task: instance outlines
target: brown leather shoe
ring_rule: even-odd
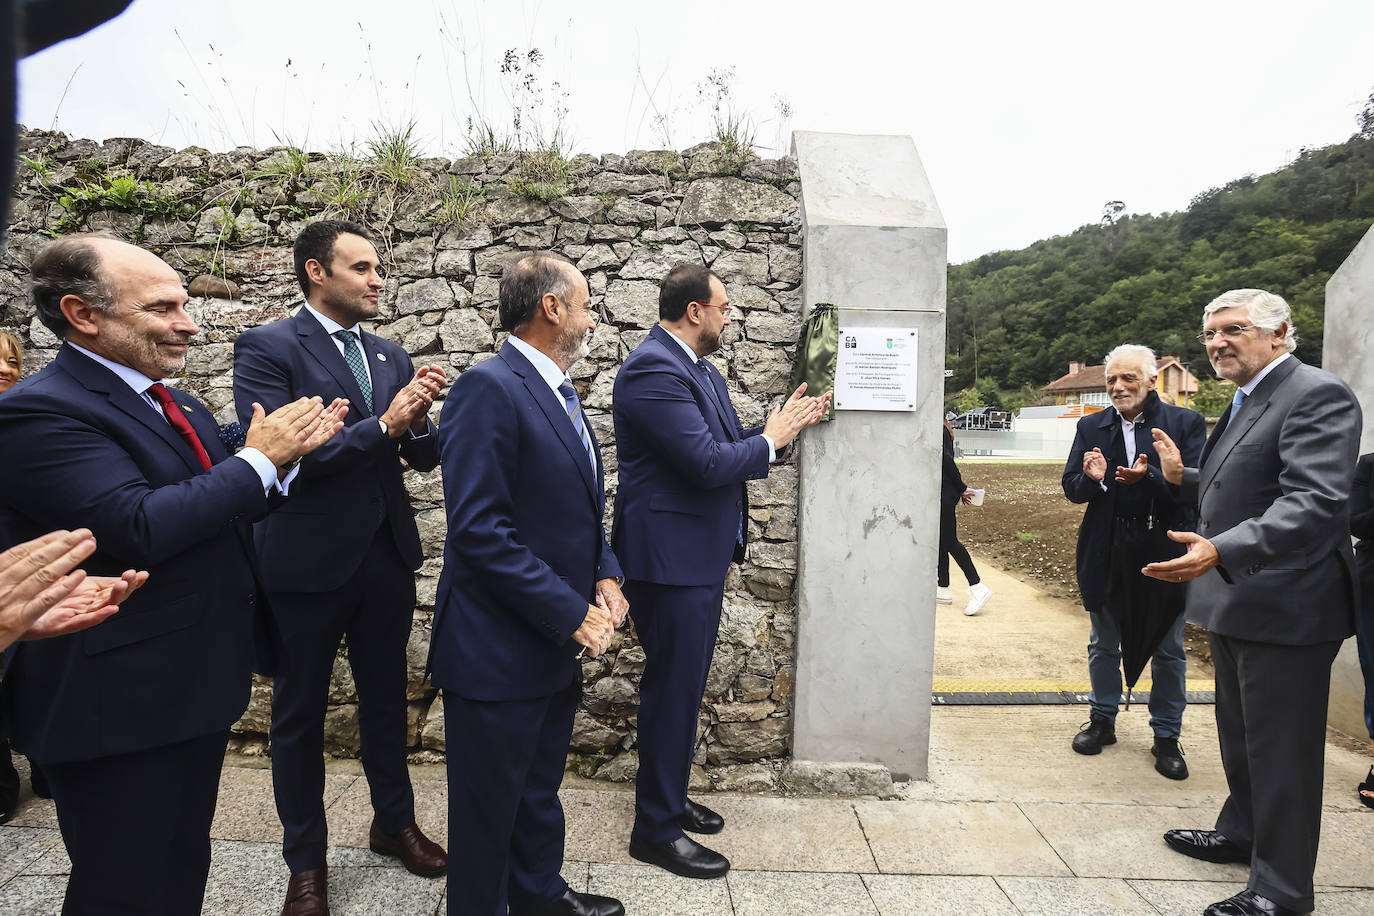
[[[436,877],[444,874],[447,866],[447,855],[444,849],[426,837],[414,823],[397,834],[387,834],[380,830],[374,820],[369,831],[369,846],[373,852],[401,859],[405,869],[413,874],[425,877]]]
[[[292,875],[288,883],[285,902],[280,916],[330,916],[327,897],[327,872],[325,868],[319,868]]]

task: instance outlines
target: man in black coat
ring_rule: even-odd
[[[1108,587],[1115,556],[1121,584],[1139,594],[1166,585],[1143,578],[1138,571],[1145,561],[1176,556],[1182,549],[1167,540],[1168,557],[1127,556],[1126,544],[1138,544],[1155,532],[1193,530],[1193,510],[1178,488],[1163,480],[1150,429],[1165,429],[1192,463],[1200,456],[1206,437],[1205,419],[1195,411],[1163,404],[1155,391],[1157,371],[1154,353],[1144,346],[1124,345],[1115,348],[1106,358],[1106,388],[1114,407],[1081,418],[1061,483],[1069,500],[1087,505],[1077,544],[1077,576],[1084,607],[1090,613],[1089,670],[1092,688],[1090,720],[1072,741],[1075,752],[1092,756],[1116,741],[1114,723],[1122,693],[1120,607],[1109,607],[1109,593],[1119,602],[1123,594]],[[1186,659],[1182,645],[1184,594],[1180,587],[1174,601],[1179,614],[1153,653],[1150,709],[1157,771],[1170,779],[1186,779],[1188,772],[1178,745],[1185,700]]]

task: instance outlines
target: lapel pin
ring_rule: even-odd
[[[194,413],[193,408],[185,405],[181,405],[183,410],[188,413]]]
[[[379,361],[386,362],[386,357],[382,354],[377,352],[376,356]]]

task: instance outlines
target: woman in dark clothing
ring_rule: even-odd
[[[956,508],[961,502],[966,504],[972,501],[973,493],[965,484],[955,461],[953,432],[949,422],[946,418],[943,425],[943,441],[939,553],[937,572],[937,604],[951,604],[949,561],[951,553],[969,583],[969,600],[963,612],[969,616],[976,615],[992,595],[991,590],[981,583],[979,575],[967,549],[957,540]]]
[[[1351,533],[1360,540],[1355,547],[1357,566],[1361,589],[1361,598],[1357,613],[1357,649],[1365,684],[1364,713],[1366,728],[1374,741],[1374,496],[1371,492],[1371,478],[1374,474],[1374,452],[1360,456],[1355,472],[1350,499]],[[1358,799],[1366,806],[1374,808],[1374,766],[1358,788]]]

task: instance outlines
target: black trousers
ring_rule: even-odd
[[[979,583],[980,577],[967,550],[957,539],[956,514],[957,502],[941,503],[939,538],[939,550],[937,572],[937,586],[947,588],[950,584],[949,559],[952,554],[970,586]]]
[[[1245,640],[1213,633],[1210,640],[1216,683],[1216,717],[1222,761],[1230,793],[1216,822],[1216,830],[1235,843],[1252,849],[1249,888],[1283,906],[1303,912],[1313,909],[1313,880],[1320,830],[1330,669],[1341,641],[1305,646],[1282,645]]]
[[[44,766],[56,804],[61,835],[72,863],[62,916],[193,916],[201,912],[210,863],[210,833],[228,735],[225,731],[171,745],[120,755]]]
[[[723,586],[672,586],[627,579],[624,586],[636,632],[647,657],[640,685],[638,720],[639,767],[636,782],[636,812],[631,838],[650,843],[669,843],[684,835],[678,822],[684,810],[697,735],[699,714],[722,614]]]
[[[575,714],[581,697],[580,678],[553,695],[507,701],[469,701],[452,691],[444,691],[445,734],[450,737],[447,761],[450,835],[447,916],[507,916],[540,911],[568,891],[562,874],[566,822],[558,794],[564,771]]]
[[[362,760],[378,827],[393,834],[415,823],[413,792],[406,763],[407,689],[406,647],[411,630],[415,596],[414,575],[399,557],[388,523],[383,522],[362,565],[339,589],[316,593],[272,593],[271,603],[280,634],[279,661],[274,681],[271,735],[272,772],[276,805],[284,829],[283,856],[293,875],[326,865],[327,831],[324,803],[323,731],[331,677],[340,641],[346,637],[348,658],[357,692]]]

